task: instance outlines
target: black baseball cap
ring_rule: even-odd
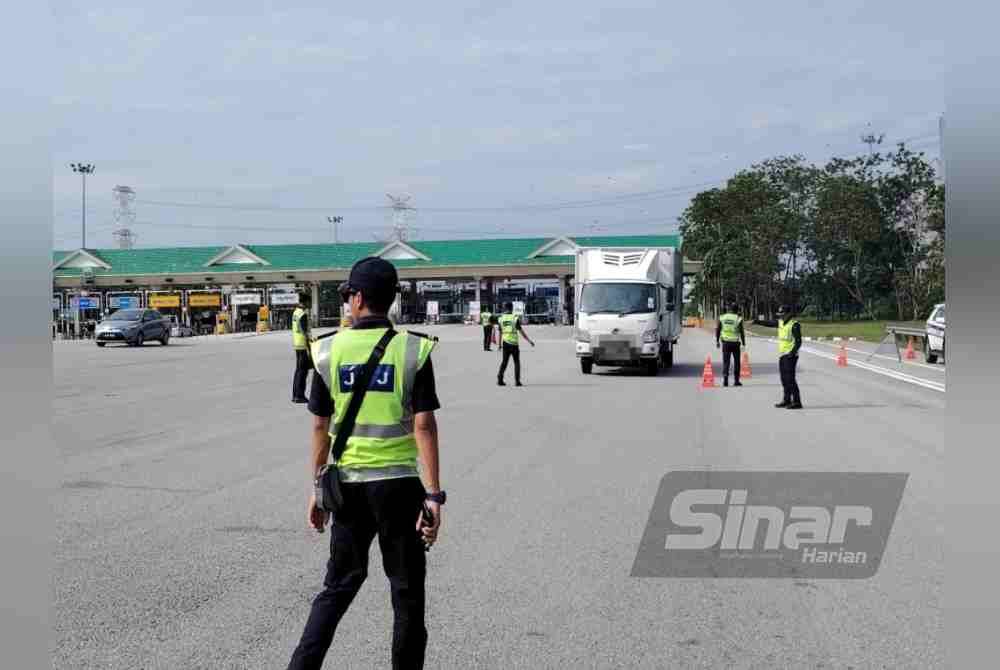
[[[367,257],[355,263],[351,270],[348,280],[339,287],[339,292],[343,295],[360,292],[364,295],[366,299],[376,303],[386,301],[391,303],[395,293],[399,291],[398,280],[398,274],[393,264],[379,257]]]

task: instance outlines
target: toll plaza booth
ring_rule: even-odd
[[[232,331],[238,333],[247,332],[251,333],[256,332],[259,312],[259,307],[264,303],[261,289],[238,289],[229,295],[230,311],[232,318]]]
[[[52,320],[51,326],[53,339],[56,339],[59,333],[63,332],[61,328],[61,320],[63,309],[63,298],[62,294],[54,293],[51,300]]]
[[[222,307],[222,293],[218,290],[207,290],[203,291],[187,291],[187,304],[189,324],[195,334],[202,335],[210,334],[215,331],[217,323],[217,315]]]
[[[269,289],[270,325],[271,330],[287,330],[291,328],[291,317],[299,301],[299,291],[292,288],[282,288],[274,287]]]
[[[101,295],[85,292],[70,295],[70,307],[69,314],[71,318],[70,329],[73,337],[80,338],[92,337],[98,322],[103,318]]]
[[[142,298],[142,294],[138,292],[111,292],[106,295],[106,313],[111,314],[121,309],[132,309],[143,307]]]
[[[183,323],[182,296],[180,292],[176,291],[148,291],[146,297],[147,302],[146,306],[159,312],[165,317],[177,324]]]

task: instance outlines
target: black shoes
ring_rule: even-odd
[[[724,378],[723,382],[723,386],[726,387],[730,386],[729,385],[728,378]]]
[[[497,381],[497,385],[500,386],[506,386],[505,382],[502,379],[498,379]]]
[[[735,381],[734,384],[735,387],[741,387],[744,385],[739,381]]]
[[[785,408],[789,407],[791,403],[787,401],[783,401],[774,405],[777,408]]]
[[[798,410],[803,408],[803,406],[800,402],[797,402],[787,405],[786,409],[793,410]]]
[[[296,404],[303,404],[308,403],[308,399],[303,397],[304,398],[292,398],[292,402]]]
[[[516,381],[515,386],[518,387],[522,387],[523,385],[520,381]]]

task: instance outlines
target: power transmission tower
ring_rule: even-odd
[[[386,193],[386,195],[390,202],[390,208],[389,212],[391,229],[391,239],[397,241],[405,241],[410,238],[411,234],[410,226],[415,208],[408,202],[412,199],[410,195],[394,195]]]
[[[873,156],[873,149],[874,145],[880,145],[885,137],[884,133],[882,134],[876,135],[870,131],[871,124],[869,122],[868,126],[869,130],[868,134],[862,135],[860,139],[864,143],[868,145],[869,149],[869,156]]]
[[[134,247],[136,236],[132,229],[135,222],[135,212],[132,206],[135,200],[135,191],[129,186],[116,185],[113,190],[113,197],[118,205],[114,212],[114,223],[116,227],[112,234],[116,240],[120,249],[130,249]]]

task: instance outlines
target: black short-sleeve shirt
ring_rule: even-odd
[[[432,361],[429,356],[425,363],[418,371],[415,376],[412,392],[412,405],[411,409],[414,414],[421,412],[434,411],[441,407],[437,395]],[[310,412],[316,416],[327,418],[332,417],[334,413],[334,403],[330,392],[323,378],[314,371],[310,392],[310,396],[308,405]],[[353,329],[385,328],[391,325],[388,319],[377,317],[367,317],[358,320]]]

